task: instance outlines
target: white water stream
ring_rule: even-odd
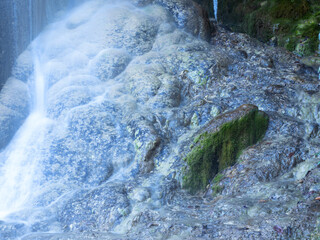
[[[218,13],[218,0],[213,0],[213,7],[215,20],[218,21],[218,15],[217,17]]]
[[[162,89],[152,100],[160,101],[171,106],[179,101],[174,93],[163,96],[162,91],[176,84],[171,82],[174,70],[170,70],[171,75],[156,62],[151,64],[146,59],[163,58],[157,48],[162,49],[167,42],[162,38],[169,33],[178,36],[184,48],[186,34],[175,28],[166,10],[161,6],[149,5],[144,8],[136,8],[130,1],[102,0],[90,0],[77,7],[46,27],[43,31],[18,58],[14,73],[15,80],[25,86],[24,82],[28,81],[31,104],[31,112],[6,149],[0,152],[0,235],[8,223],[23,223],[24,229],[12,229],[12,236],[27,234],[33,232],[52,232],[59,233],[76,228],[82,231],[81,222],[86,223],[89,210],[102,220],[101,226],[123,216],[122,207],[126,209],[127,202],[120,199],[109,218],[103,213],[99,216],[101,209],[107,209],[114,203],[113,197],[123,196],[111,187],[113,194],[109,200],[92,197],[96,206],[81,206],[82,211],[72,203],[78,199],[81,205],[83,193],[92,191],[113,181],[117,183],[124,179],[133,179],[137,176],[140,162],[142,157],[149,155],[149,144],[155,141],[157,135],[152,126],[147,126],[141,113],[149,112],[152,102],[147,106],[140,105],[140,96],[149,97],[149,89],[155,83]],[[91,204],[91,196],[85,196]],[[180,94],[180,89],[175,89],[176,94]],[[167,55],[173,50],[169,46]],[[100,193],[108,196],[109,192]]]
[[[0,219],[4,218],[10,213],[21,210],[25,207],[30,207],[35,190],[39,187],[41,176],[41,170],[39,169],[41,158],[41,144],[45,139],[45,131],[52,122],[50,119],[46,118],[46,80],[43,72],[42,71],[43,67],[40,59],[41,53],[37,53],[37,46],[33,46],[34,79],[29,81],[33,94],[33,98],[31,112],[29,116],[19,130],[14,138],[5,151],[1,153],[0,158],[5,162],[0,171]]]

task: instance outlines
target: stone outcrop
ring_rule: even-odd
[[[314,55],[318,50],[318,36],[320,29],[319,23],[320,21],[320,15],[319,11],[320,5],[318,0],[283,0],[279,1],[271,0],[266,1],[222,0],[219,3],[219,18],[222,24],[225,24],[233,30],[244,32],[264,42],[268,42],[272,45],[278,45],[287,49],[301,56],[305,56]],[[320,60],[318,59],[318,65],[320,65]]]
[[[195,36],[198,36],[204,40],[208,41],[212,36],[214,32],[214,27],[210,24],[209,17],[208,13],[202,6],[191,0],[134,0],[133,2],[139,6],[144,6],[151,3],[158,4],[162,6],[169,11],[174,18],[179,27],[184,29],[189,32]]]
[[[257,107],[253,105],[249,105],[245,104],[233,111],[225,113],[215,118],[208,123],[194,140],[194,144],[190,153],[186,156],[186,160],[188,167],[183,178],[183,187],[194,193],[198,190],[203,190],[209,183],[212,178],[220,171],[235,164],[237,158],[244,149],[256,143],[262,138],[266,131],[268,126],[268,118],[265,113],[258,111]]]

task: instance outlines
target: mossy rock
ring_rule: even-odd
[[[297,19],[301,18],[307,14],[310,10],[310,5],[308,1],[306,0],[274,0],[270,1],[271,6],[270,9],[270,13],[273,18],[281,18],[297,20]]]
[[[267,115],[263,112],[259,111],[257,107],[253,105],[243,105],[234,111],[223,114],[216,118],[207,125],[202,133],[195,138],[195,145],[189,154],[187,155],[186,160],[188,166],[185,171],[182,184],[185,189],[192,193],[205,189],[205,188],[213,177],[220,171],[235,164],[238,157],[245,148],[258,142],[264,135],[267,129],[269,120]]]
[[[320,1],[314,0],[253,0],[249,1],[243,0],[221,0],[219,3],[219,17],[222,23],[235,31],[244,32],[257,39],[263,42],[268,42],[272,37],[277,37],[278,41],[278,45],[301,56],[309,56],[315,54],[318,49],[318,36],[320,29]]]
[[[223,187],[219,185],[219,184],[224,177],[224,175],[220,173],[219,173],[217,174],[216,174],[212,181],[212,195],[214,196],[218,194],[223,191]]]

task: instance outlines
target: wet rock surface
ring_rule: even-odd
[[[316,234],[317,221],[319,217],[319,203],[315,198],[319,195],[318,179],[320,175],[318,167],[320,108],[317,75],[311,71],[301,71],[300,59],[280,48],[267,46],[243,34],[232,33],[220,28],[210,43],[198,38],[199,28],[196,37],[182,29],[195,12],[194,7],[184,0],[172,6],[170,1],[131,1],[140,3],[144,7],[137,9],[132,4],[109,5],[96,1],[85,6],[93,10],[90,16],[84,14],[83,19],[73,19],[63,26],[74,42],[79,38],[79,32],[97,25],[101,26],[94,38],[85,38],[73,45],[78,46],[82,44],[93,46],[78,49],[70,54],[57,50],[65,48],[64,39],[57,39],[48,48],[49,61],[43,69],[50,77],[47,115],[51,122],[46,131],[46,139],[42,143],[39,155],[43,157],[40,193],[34,197],[37,211],[25,209],[11,216],[11,223],[0,222],[0,231],[6,240],[24,235],[21,239],[178,239],[309,239]],[[191,196],[181,189],[182,170],[187,164],[182,160],[190,151],[190,146],[196,133],[205,129],[210,121],[221,114],[234,110],[244,104],[253,104],[269,115],[269,126],[265,136],[261,141],[243,151],[235,165],[222,171],[219,181],[212,181],[205,191]],[[77,68],[70,63],[68,75],[62,67],[54,73],[51,66],[62,66],[65,55],[88,62],[77,62]],[[22,82],[29,76],[30,66],[24,62],[15,76]],[[185,20],[179,28],[174,18]],[[17,215],[21,222],[12,224]],[[105,15],[111,9],[113,14]],[[29,69],[25,74],[22,69]]]
[[[109,184],[108,186],[99,188],[91,191],[77,193],[71,198],[75,199],[68,202],[61,213],[59,221],[65,225],[67,231],[77,231],[82,232],[97,231],[107,231],[112,229],[117,223],[121,222],[121,219],[130,213],[130,207],[124,186],[120,184]]]
[[[1,126],[0,133],[1,138],[0,139],[0,150],[7,146],[10,141],[14,135],[16,131],[26,118],[29,113],[29,109],[30,97],[28,93],[28,88],[26,84],[19,80],[14,78],[10,78],[3,87],[0,94],[0,106],[1,110],[0,121]]]

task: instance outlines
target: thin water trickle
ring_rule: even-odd
[[[218,0],[213,0],[213,7],[215,20],[218,21],[218,15],[217,17],[218,11]]]
[[[28,5],[29,9],[29,29],[30,33],[29,34],[29,41],[31,42],[33,38],[33,23],[32,25],[33,20],[32,5],[32,0],[29,0],[29,7]]]
[[[15,1],[13,1],[13,27],[14,29],[18,29],[18,15],[17,2]],[[17,55],[18,53],[18,31],[14,31],[13,38],[14,44],[13,42],[14,46],[14,55]]]
[[[35,89],[34,104],[33,112],[38,114],[41,115],[45,116],[46,108],[46,81],[42,71],[43,67],[41,64],[40,58],[38,54],[34,54],[34,86],[33,88]]]

